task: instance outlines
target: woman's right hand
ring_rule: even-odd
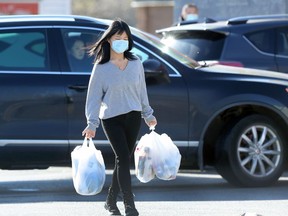
[[[82,136],[85,136],[87,139],[94,138],[96,134],[96,131],[90,129],[86,129],[82,132]]]
[[[146,123],[151,130],[154,129],[155,129],[155,128],[157,124],[157,119],[154,117],[152,120],[148,121],[145,120]]]

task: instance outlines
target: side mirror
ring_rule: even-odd
[[[156,84],[165,83],[169,83],[170,81],[169,75],[165,66],[159,61],[155,59],[149,59],[145,61],[144,60],[143,65],[145,73],[146,83],[149,84]]]

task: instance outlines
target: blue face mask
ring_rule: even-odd
[[[124,53],[128,48],[129,43],[128,40],[114,40],[113,42],[112,40],[112,44],[111,48],[114,49],[112,50],[119,54]]]
[[[197,14],[187,14],[186,17],[186,21],[193,21],[197,22],[199,17],[198,16]]]

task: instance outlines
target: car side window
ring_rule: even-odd
[[[275,43],[272,43],[272,41],[276,41],[274,39],[275,32],[274,29],[269,29],[267,30],[259,31],[247,34],[246,36],[249,41],[258,49],[263,52],[265,52],[271,54],[275,54]]]
[[[149,55],[146,53],[134,47],[131,51],[140,59],[142,63],[148,59],[149,59]]]
[[[93,67],[93,63],[94,57],[88,55],[89,46],[90,46],[96,42],[100,35],[100,32],[86,30],[78,29],[62,29],[62,36],[64,41],[66,53],[68,60],[69,65],[72,72],[91,72]]]
[[[288,29],[286,28],[279,28],[277,31],[276,35],[277,45],[277,52],[275,52],[279,55],[288,56]]]
[[[11,71],[17,70],[18,71],[46,71],[50,70],[49,64],[49,60],[47,52],[47,48],[46,31],[37,29],[25,29],[23,30],[18,30],[0,31],[0,70]]]
[[[141,62],[145,64],[145,61],[150,60],[157,60],[157,57],[152,55],[153,54],[149,54],[149,53],[142,50],[136,47],[133,47],[131,51],[141,60]],[[174,75],[178,76],[178,73],[168,66],[167,65],[163,65],[167,70],[167,72],[168,74],[173,76]],[[162,62],[160,59],[159,62]]]
[[[213,32],[213,31],[190,31],[186,32],[180,32],[176,34],[164,36],[161,40],[165,45],[175,49],[195,60],[199,61],[206,60],[211,60],[220,59],[224,45],[225,39],[226,38],[225,34]]]

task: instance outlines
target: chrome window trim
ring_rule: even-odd
[[[287,58],[288,60],[288,56],[286,55],[279,54],[275,54],[276,57]]]
[[[8,30],[15,29],[19,30],[24,29],[39,29],[43,30],[45,27],[46,29],[50,28],[48,29],[53,28],[55,27],[51,25],[38,25],[40,26],[36,25],[38,26],[34,25],[36,26],[14,26],[4,27],[0,27],[1,32],[3,30]]]
[[[39,75],[43,75],[41,74],[50,75],[75,75],[79,76],[82,75],[86,75],[90,76],[91,74],[91,72],[60,72],[54,71],[56,72],[46,71],[1,71],[0,69],[0,74],[22,74]],[[169,77],[181,77],[181,75],[171,74],[169,74]]]
[[[22,71],[24,72],[20,71],[1,71],[0,69],[0,74],[24,74],[39,75],[39,74],[44,75],[42,74],[49,75],[60,75],[63,73],[61,72],[56,72],[58,71],[53,72],[49,71]]]

